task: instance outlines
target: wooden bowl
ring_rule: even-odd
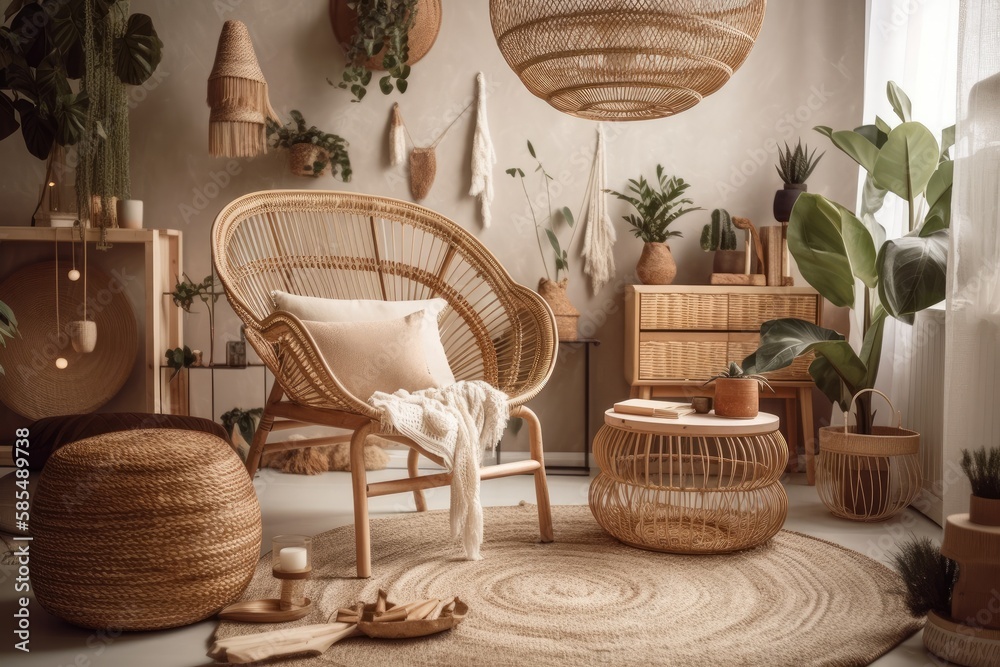
[[[384,639],[400,639],[421,637],[449,630],[457,626],[465,617],[468,611],[467,605],[462,600],[456,600],[455,608],[451,613],[432,620],[413,620],[378,622],[373,621],[374,616],[375,604],[365,604],[362,619],[357,628],[368,637]],[[387,611],[397,605],[388,604]]]

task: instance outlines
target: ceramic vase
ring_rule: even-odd
[[[539,281],[538,293],[552,310],[555,317],[559,341],[573,341],[578,340],[578,321],[580,316],[579,312],[570,301],[567,293],[568,279],[564,278],[558,282],[543,278]]]
[[[119,200],[117,203],[117,213],[118,223],[120,227],[128,229],[141,229],[143,226],[143,200]]]
[[[89,353],[93,352],[96,346],[97,338],[97,331],[96,322],[87,320],[81,321],[71,321],[66,324],[66,331],[74,350],[79,353]]]
[[[715,382],[716,388],[713,402],[716,416],[729,418],[748,419],[756,417],[759,410],[759,385],[757,380],[742,378],[717,378]]]
[[[677,267],[669,247],[666,243],[646,242],[636,266],[636,274],[644,285],[667,285],[672,283],[677,273]]]
[[[773,215],[777,221],[785,223],[789,221],[791,212],[796,200],[802,193],[807,191],[807,184],[785,184],[783,189],[776,191],[773,203]]]

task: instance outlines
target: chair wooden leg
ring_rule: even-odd
[[[264,447],[274,422],[274,417],[269,410],[270,406],[280,401],[283,396],[283,391],[278,383],[274,381],[260,421],[247,455],[245,463],[249,476],[253,479],[262,459]]]
[[[371,555],[370,532],[366,473],[364,461],[364,450],[365,442],[372,429],[371,423],[362,426],[355,431],[351,440],[350,453],[355,522],[357,577],[362,578],[367,578],[371,576]]]
[[[541,425],[536,414],[525,406],[521,406],[515,415],[525,420],[529,427],[529,449],[531,458],[539,463],[540,467],[533,473],[534,476],[541,542],[553,542],[553,531],[551,511],[545,469]]]
[[[419,459],[419,452],[414,449],[410,449],[408,453],[408,472],[410,479],[419,476],[419,469],[418,465]],[[417,512],[425,512],[427,507],[423,491],[420,489],[415,489],[413,492]]]

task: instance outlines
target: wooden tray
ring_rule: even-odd
[[[219,618],[225,621],[259,623],[272,623],[293,621],[303,618],[311,612],[311,600],[306,597],[304,606],[286,610],[280,609],[280,599],[262,599],[237,602],[226,607],[219,613]]]

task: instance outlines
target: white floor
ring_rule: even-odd
[[[32,600],[30,655],[15,650],[10,629],[14,603],[14,567],[0,567],[0,600],[5,627],[0,654],[1,664],[22,667],[192,667],[213,664],[204,656],[215,622],[210,620],[180,629],[112,637],[70,626],[47,614]],[[265,550],[272,536],[280,533],[315,534],[352,522],[350,480],[346,473],[328,473],[313,477],[286,475],[266,469],[255,480],[263,512]],[[786,481],[791,506],[785,528],[822,538],[854,549],[887,563],[895,545],[914,533],[940,539],[940,528],[912,509],[888,523],[868,525],[837,520],[824,509],[814,489],[805,485],[804,476],[796,475]],[[535,499],[530,476],[487,481],[481,489],[484,505],[511,505]],[[588,477],[549,476],[551,498],[554,504],[587,504]],[[919,633],[874,664],[883,667],[938,664],[922,649]],[[371,506],[373,517],[414,510],[410,494],[372,499]],[[427,493],[431,509],[447,508],[447,491],[439,489]],[[383,471],[369,475],[372,481],[400,476],[401,471]]]

